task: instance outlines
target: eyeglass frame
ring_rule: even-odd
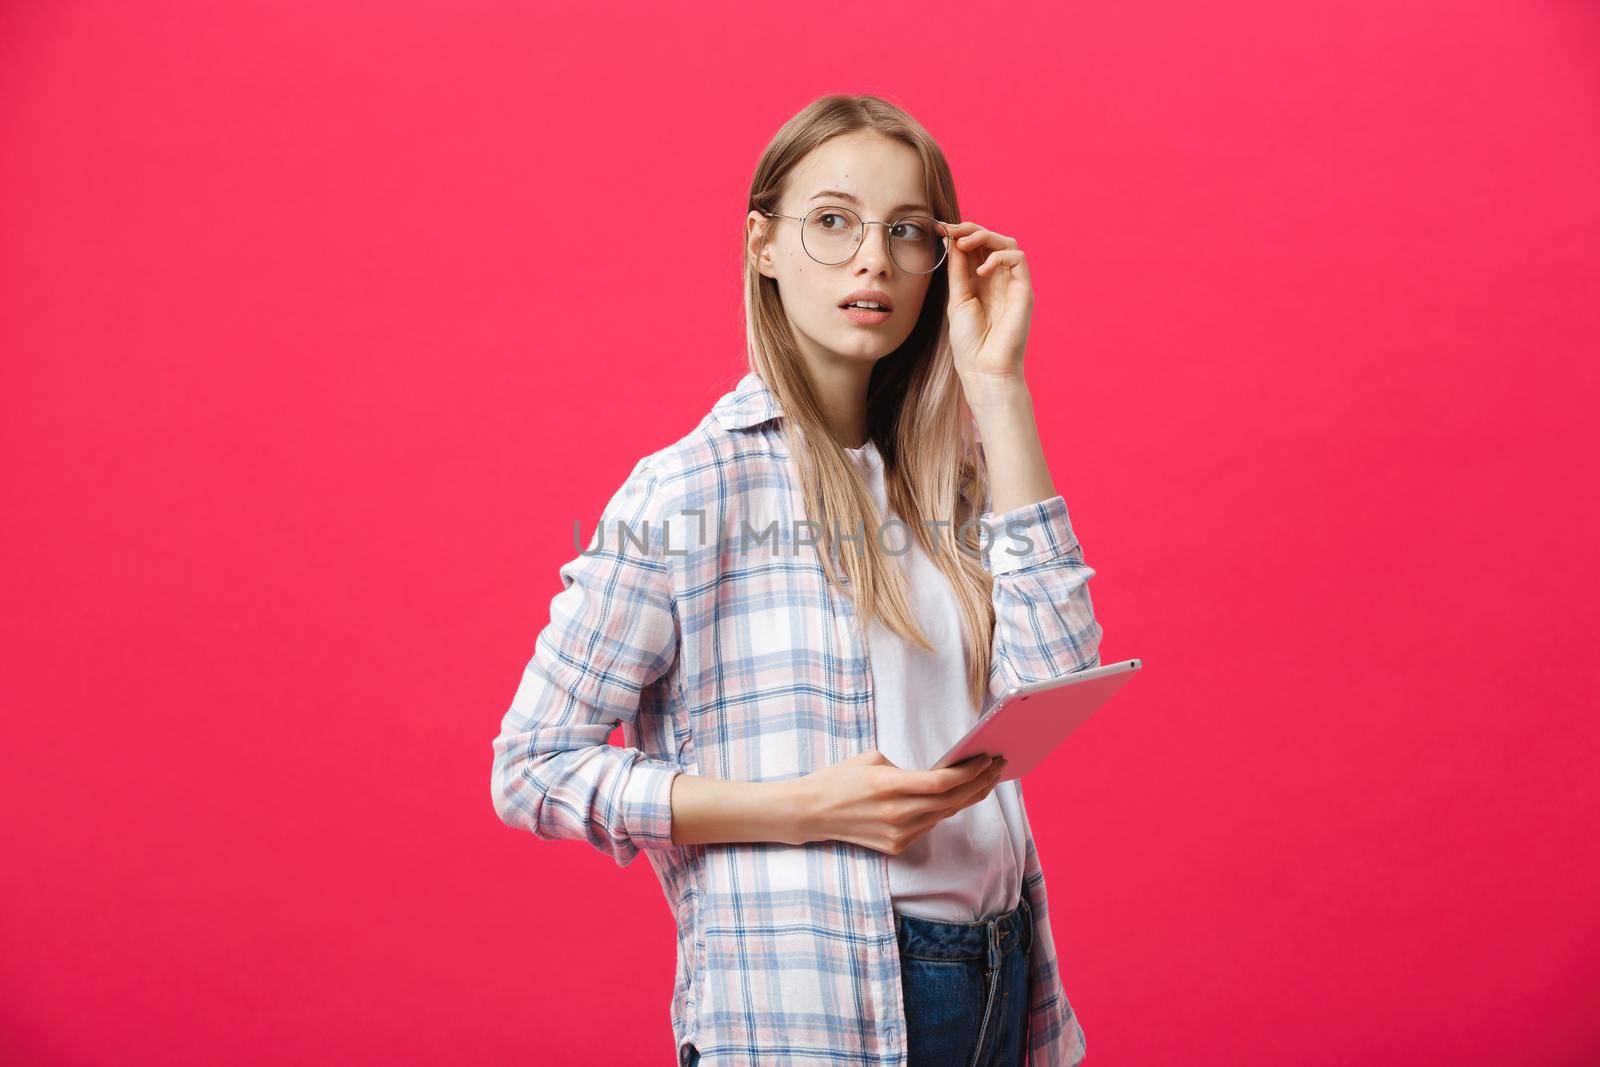
[[[760,211],[764,216],[796,220],[804,224],[805,220],[818,211],[828,210],[849,212],[862,222],[862,232],[855,249],[844,259],[831,264],[818,259],[805,245],[802,228],[802,247],[817,264],[833,266],[849,263],[865,242],[866,228],[871,225],[892,226],[907,219],[925,218],[941,227],[949,227],[950,224],[931,216],[912,214],[901,216],[892,221],[866,220],[857,211],[842,205],[823,205],[811,209],[806,216],[792,216],[770,211]],[[909,274],[920,276],[932,274],[947,260],[951,236],[948,231],[939,234],[942,244],[942,256],[929,270],[920,272],[910,271],[893,259],[892,243],[887,246],[890,257],[898,268]]]

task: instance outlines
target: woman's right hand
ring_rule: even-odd
[[[898,767],[875,748],[793,780],[799,799],[800,843],[821,840],[843,840],[895,856],[902,852],[940,821],[985,798],[998,783],[1006,761],[985,756],[971,758],[953,766],[932,770],[910,770]]]

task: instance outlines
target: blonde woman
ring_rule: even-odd
[[[721,1067],[808,1064],[1077,1064],[1085,1038],[1061,983],[1042,871],[1019,785],[987,759],[925,770],[1007,686],[1098,666],[1100,637],[1081,551],[1045,460],[1022,364],[1033,300],[1027,262],[1016,240],[961,218],[949,165],[928,132],[903,110],[873,95],[818,98],[776,132],[753,176],[742,242],[749,370],[685,437],[641,459],[605,509],[590,548],[560,569],[563,585],[494,744],[492,792],[501,819],[540,838],[585,840],[623,865],[648,855],[677,921],[677,974],[669,1012],[679,1063]],[[619,722],[625,745],[606,743]]]

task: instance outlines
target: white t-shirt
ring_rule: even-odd
[[[881,545],[886,559],[900,563],[906,571],[912,610],[935,652],[920,651],[875,620],[867,633],[879,749],[895,766],[925,770],[968,730],[980,713],[967,694],[964,629],[949,581],[915,541],[902,553],[910,532],[894,523],[882,532],[869,528],[867,546]],[[900,854],[887,856],[893,909],[908,915],[958,922],[975,922],[1014,908],[1019,900],[1027,839],[1015,781],[1000,782],[983,800],[941,821]],[[895,517],[888,507],[882,457],[870,441],[860,449],[845,449],[862,473],[886,522]]]

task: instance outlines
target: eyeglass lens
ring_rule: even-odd
[[[829,265],[841,263],[851,258],[863,240],[865,227],[860,216],[846,207],[821,206],[811,211],[804,220],[802,231],[803,248],[817,261]],[[919,216],[909,216],[894,221],[889,227],[889,252],[897,266],[910,273],[927,273],[937,268],[946,251],[936,220]]]

